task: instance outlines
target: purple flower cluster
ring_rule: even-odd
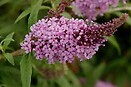
[[[25,36],[25,39],[23,43],[21,43],[21,48],[25,50],[26,53],[32,52],[33,50],[37,59],[41,59],[45,58],[47,59],[49,63],[53,63],[57,61],[61,61],[59,62],[62,63],[70,62],[70,63],[75,59],[73,58],[78,58],[80,61],[91,58],[98,50],[99,46],[103,45],[103,41],[104,42],[107,40],[103,37],[105,36],[109,36],[113,34],[116,30],[117,27],[124,23],[127,17],[127,14],[125,14],[119,18],[113,19],[112,21],[102,24],[97,24],[92,22],[88,23],[90,22],[88,20],[84,21],[83,19],[77,19],[71,18],[73,19],[68,19],[64,17],[57,18],[55,17],[44,19],[39,20],[37,23],[32,26],[31,27],[31,32]]]
[[[76,10],[77,9],[73,9],[74,13],[79,16],[82,14],[84,16],[85,16],[90,20],[95,20],[98,15],[100,15],[100,16],[104,14],[109,8],[111,6],[116,7],[118,5],[119,1],[120,0],[74,0],[76,1],[72,2],[73,6],[74,6],[78,9]],[[126,3],[126,0],[123,0],[123,3]]]

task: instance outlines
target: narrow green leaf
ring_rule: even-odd
[[[9,53],[5,53],[3,54],[4,56],[8,61],[10,63],[13,65],[14,65],[14,60],[13,56]]]
[[[30,3],[32,6],[35,5],[38,0],[30,0]]]
[[[4,51],[2,45],[0,43],[0,49],[4,54]],[[1,60],[1,56],[0,58]]]
[[[40,6],[40,10],[47,9],[51,9],[51,7],[47,6]]]
[[[39,8],[40,8],[43,0],[38,0],[36,4],[31,7],[31,11],[30,15],[28,19],[28,29],[29,29],[31,25],[35,23],[37,21],[37,17],[39,12]]]
[[[2,45],[5,41],[14,41],[14,39],[10,38],[4,38],[6,39],[2,40],[0,44]]]
[[[26,16],[31,13],[31,8],[28,8],[22,12],[18,17],[15,22],[16,23]],[[40,10],[45,9],[50,9],[50,7],[48,6],[42,6],[39,8]]]
[[[107,38],[109,42],[110,43],[116,48],[119,54],[121,53],[120,47],[117,41],[114,36],[110,37]]]
[[[24,55],[20,63],[20,69],[21,75],[22,87],[30,87],[31,86],[31,82],[32,68],[31,59],[31,55],[30,54],[28,55]]]
[[[31,12],[31,8],[28,8],[22,12],[18,17],[15,22],[16,23],[26,16]]]
[[[0,42],[0,50],[4,53],[11,41],[15,41],[11,38],[13,38],[14,32],[6,36],[6,38]]]
[[[12,33],[8,35],[7,35],[5,39],[6,39],[3,44],[3,47],[7,47],[10,43],[10,42],[14,40],[12,40],[14,33],[15,32]]]
[[[1,0],[0,2],[0,6],[1,6],[11,1],[9,0]]]

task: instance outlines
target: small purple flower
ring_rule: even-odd
[[[88,20],[84,21],[83,19],[77,19],[71,18],[73,19],[68,19],[64,17],[57,18],[55,17],[44,19],[39,20],[37,23],[30,27],[31,31],[27,36],[26,34],[25,39],[23,43],[21,43],[21,48],[25,50],[26,53],[32,52],[33,50],[37,59],[41,59],[45,58],[50,62],[48,63],[53,63],[57,61],[61,61],[59,62],[62,63],[70,62],[70,63],[75,59],[73,58],[77,58],[81,61],[87,59],[89,59],[98,51],[99,47],[99,46],[103,45],[103,41],[104,42],[107,40],[103,37],[112,35],[116,30],[116,28],[123,24],[125,21],[128,15],[126,14],[125,14],[119,18],[113,19],[112,21],[102,24],[97,24],[92,22],[88,23],[90,22]]]
[[[116,87],[116,86],[110,83],[102,81],[97,81],[96,86],[94,87]]]
[[[71,4],[77,8],[72,10],[74,11],[74,13],[79,16],[80,16],[80,12],[83,16],[85,16],[90,20],[95,20],[98,15],[100,15],[100,16],[104,14],[109,8],[111,6],[116,7],[118,4],[119,0],[76,0]],[[126,1],[127,0],[122,0],[125,5]]]

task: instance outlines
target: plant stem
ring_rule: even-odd
[[[105,13],[111,13],[116,11],[129,10],[131,11],[131,7],[129,5],[128,7],[126,6],[124,7],[119,7],[110,9]]]

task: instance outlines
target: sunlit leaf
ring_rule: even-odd
[[[8,61],[9,62],[13,65],[14,65],[14,60],[13,56],[9,53],[5,53],[3,54],[4,56]]]
[[[14,39],[10,38],[4,38],[6,39],[2,40],[0,44],[2,45],[5,41],[14,41]]]
[[[15,32],[12,33],[8,35],[7,35],[5,39],[8,39],[6,40],[5,40],[3,46],[7,47],[10,43],[12,40],[14,33]]]
[[[37,17],[39,12],[39,9],[41,5],[43,0],[38,0],[36,4],[31,7],[31,11],[30,15],[28,19],[28,29],[29,29],[31,25],[35,23],[37,21]]]
[[[31,12],[31,8],[27,8],[29,9],[24,10],[18,17],[15,22],[16,23],[26,16]]]
[[[11,38],[13,38],[14,33],[10,33],[12,34],[7,35],[5,39],[0,42],[0,50],[2,50],[2,52],[6,52],[5,51],[10,43],[11,41],[15,41]]]
[[[20,63],[20,69],[21,75],[22,87],[30,87],[31,86],[31,82],[32,68],[31,59],[31,55],[30,54],[28,55],[24,55]]]
[[[31,10],[31,8],[28,8],[22,12],[18,17],[15,22],[16,23],[29,14],[30,14]],[[39,10],[40,8],[40,10],[45,9],[50,9],[50,7],[48,6],[40,6]]]
[[[51,9],[51,7],[47,6],[40,6],[40,10],[45,9]]]

